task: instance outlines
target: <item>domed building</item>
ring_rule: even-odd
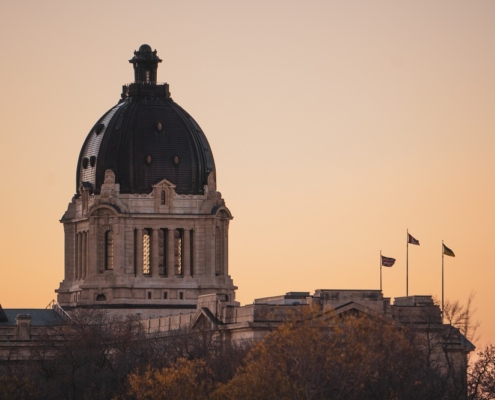
[[[235,287],[228,271],[228,227],[232,216],[216,187],[216,172],[212,151],[205,135],[196,121],[170,97],[169,84],[156,82],[158,65],[163,60],[146,44],[140,47],[129,62],[134,66],[134,82],[123,86],[120,101],[100,118],[91,129],[82,146],[77,164],[76,193],[61,220],[65,234],[65,277],[57,291],[59,304],[67,311],[76,307],[97,307],[115,311],[134,309],[143,316],[176,314],[185,309],[195,309],[199,295],[223,293],[229,303],[235,304]]]
[[[77,165],[76,192],[61,220],[65,233],[65,277],[56,291],[58,303],[54,301],[45,309],[5,309],[0,306],[0,366],[24,361],[28,366],[51,355],[62,341],[63,326],[78,325],[75,309],[104,309],[103,316],[137,314],[147,338],[165,341],[178,335],[209,332],[226,342],[243,343],[259,340],[289,318],[311,307],[332,324],[348,317],[362,316],[377,321],[385,320],[406,328],[417,336],[419,349],[427,348],[434,366],[440,371],[450,371],[462,382],[466,382],[468,354],[475,348],[458,328],[444,322],[442,312],[431,296],[396,297],[393,302],[379,290],[352,290],[318,289],[313,292],[294,292],[257,299],[242,307],[235,300],[235,287],[229,274],[228,251],[228,228],[232,216],[216,186],[216,171],[212,152],[205,135],[194,119],[171,99],[168,84],[157,84],[157,70],[160,59],[150,46],[142,45],[130,61],[134,68],[135,82],[123,86],[121,100],[94,124],[82,146]],[[46,352],[47,338],[58,342]]]

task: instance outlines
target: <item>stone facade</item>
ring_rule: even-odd
[[[65,277],[57,291],[59,304],[66,309],[77,307],[93,307],[106,308],[117,314],[126,313],[132,310],[144,317],[174,314],[187,309],[195,309],[198,297],[209,293],[224,293],[228,298],[230,304],[235,305],[235,287],[228,273],[228,227],[232,216],[216,187],[213,175],[204,188],[204,195],[180,195],[176,193],[174,184],[165,179],[155,184],[150,194],[121,194],[113,171],[107,170],[100,194],[92,194],[81,185],[81,196],[74,197],[62,219],[65,233]]]

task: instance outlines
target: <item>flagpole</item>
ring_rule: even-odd
[[[442,239],[442,324],[444,320],[444,243]]]
[[[408,229],[406,229],[406,236],[407,234],[406,241],[406,297],[408,297],[408,250],[409,238]]]
[[[382,290],[382,252],[380,249],[380,293]]]

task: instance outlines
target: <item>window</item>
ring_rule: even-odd
[[[179,299],[182,300],[184,299],[184,293],[183,292],[179,292]]]
[[[150,274],[150,235],[148,230],[145,230],[144,234],[143,235],[143,274],[148,275]]]
[[[98,294],[96,297],[96,301],[106,301],[106,296],[103,294]]]
[[[182,238],[182,231],[180,230],[175,230],[174,233],[174,264],[175,274],[178,275],[182,275],[182,250],[183,252],[182,243],[183,243]]]
[[[166,266],[166,251],[167,253],[166,242],[167,238],[166,237],[166,232],[164,229],[160,229],[159,231],[158,229],[158,253],[159,261],[158,259],[159,269],[159,274],[163,276],[167,273],[165,266]]]
[[[161,193],[161,205],[166,205],[166,194],[165,190],[162,190]]]
[[[113,270],[114,266],[113,242],[113,233],[110,229],[110,231],[105,232],[105,269],[108,270]]]
[[[149,290],[147,293],[147,298],[150,299],[152,298],[152,294]]]
[[[215,227],[215,274],[218,275],[222,275],[223,265],[223,242],[222,231],[219,227]]]
[[[168,299],[168,292],[163,292],[163,298],[164,300]]]

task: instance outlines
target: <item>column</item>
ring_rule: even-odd
[[[120,217],[119,219],[115,219],[115,221],[112,227],[113,237],[113,274],[121,276],[125,273],[124,270],[125,248],[124,246],[125,238],[125,231]]]
[[[99,272],[98,265],[97,248],[98,232],[97,227],[93,225],[92,227],[90,224],[90,229],[87,233],[87,246],[88,250],[86,259],[87,269],[87,275],[91,277],[97,275]]]
[[[167,276],[172,277],[176,276],[175,275],[174,258],[174,254],[175,236],[174,238],[175,229],[173,228],[168,228],[167,235],[167,267],[166,265],[167,272]]]
[[[195,234],[195,230],[191,228],[190,233],[190,249],[191,247],[190,254],[190,273],[193,277],[196,273],[195,267],[195,263],[197,259],[196,257],[197,251],[196,252]]]
[[[82,249],[83,242],[82,237],[82,233],[78,233],[78,259],[77,268],[76,279],[81,279],[82,265],[83,247]]]
[[[75,271],[77,263],[77,234],[75,231],[75,224],[71,223],[65,223],[64,226],[64,281],[67,282],[73,281],[75,278]]]
[[[136,276],[143,276],[143,229],[136,229],[136,244],[135,242],[136,250]]]
[[[82,261],[80,278],[83,279],[86,277],[87,265],[87,252],[88,254],[87,247],[87,232],[83,232],[82,235]]]
[[[212,229],[212,235],[207,237],[211,237],[210,242],[210,255],[209,259],[210,269],[210,275],[214,277],[216,276],[216,226],[214,221],[212,221],[212,227],[207,229]]]
[[[76,280],[77,278],[78,265],[80,256],[79,253],[79,235],[76,231],[75,236],[74,255],[74,262],[72,270],[72,280]]]
[[[222,274],[224,275],[228,275],[228,234],[229,222],[227,219],[224,223],[223,228],[223,269]]]
[[[154,277],[158,277],[159,275],[159,229],[153,229],[152,231],[151,244],[151,266],[150,264],[151,272],[151,276]]]
[[[191,252],[190,239],[190,232],[191,232],[188,228],[184,228],[183,233],[183,275],[189,277],[191,276],[190,259]]]

